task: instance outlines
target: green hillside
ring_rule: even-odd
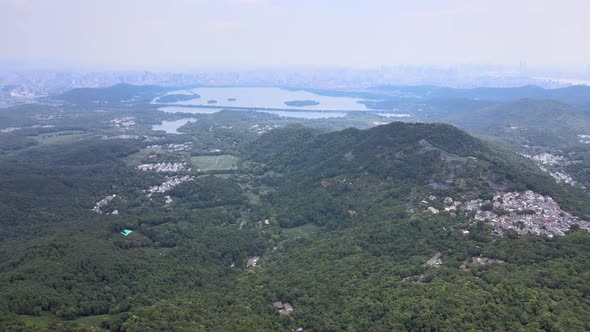
[[[183,127],[184,134],[156,134],[148,128],[157,116],[125,109],[91,112],[69,109],[64,119],[51,122],[54,127],[23,129],[0,136],[9,145],[0,157],[0,331],[296,331],[466,331],[471,330],[582,331],[590,329],[589,287],[590,235],[587,231],[590,199],[580,188],[558,184],[530,160],[446,124],[404,123],[396,122],[367,129],[327,130],[324,121],[313,122],[317,130],[264,114],[237,112],[197,115],[198,120]],[[85,136],[69,140],[35,144],[36,139],[66,130],[82,130]],[[129,128],[114,127],[112,120],[132,115],[137,123]],[[177,165],[176,170],[155,171],[138,165]],[[499,227],[492,219],[508,220],[506,228]],[[519,208],[509,212],[508,204],[518,204]]]

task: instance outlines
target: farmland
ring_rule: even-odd
[[[201,156],[191,157],[191,161],[194,169],[197,169],[202,172],[213,171],[218,171],[237,170],[239,158],[231,155],[218,155],[216,156]]]

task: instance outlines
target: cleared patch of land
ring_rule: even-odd
[[[223,170],[233,170],[237,169],[237,165],[239,158],[235,156],[229,155],[220,155],[216,156],[199,156],[191,157],[191,162],[193,165],[193,169],[196,169],[202,172],[210,171]]]
[[[86,132],[78,130],[63,130],[65,131],[60,131],[47,133],[43,133],[36,136],[30,136],[34,139],[43,144],[61,144],[71,142],[81,138],[87,136]]]
[[[49,331],[49,324],[55,319],[55,315],[45,314],[39,316],[19,315],[17,319],[24,323],[25,327],[29,328],[35,331]]]
[[[261,200],[260,196],[250,191],[247,191],[246,193],[245,191],[245,195],[251,203],[256,205],[261,203]]]
[[[295,227],[283,229],[285,235],[291,238],[310,238],[317,234],[317,233],[321,232],[321,227],[315,224],[310,223]]]
[[[123,159],[127,165],[134,166],[141,164],[142,164],[144,158],[145,159],[148,155],[156,153],[155,152],[155,150],[151,149],[143,148],[145,149],[142,149],[138,152],[132,154],[124,158]]]
[[[57,319],[56,315],[48,314],[43,314],[40,316],[18,315],[18,319],[24,323],[25,327],[33,330],[42,332],[45,331],[54,331],[54,329],[50,328],[51,323]],[[70,320],[67,322],[80,324],[79,328],[87,328],[83,331],[95,331],[99,332],[108,330],[101,327],[101,323],[109,317],[108,315],[98,315],[96,316],[87,316],[78,318],[73,320]]]

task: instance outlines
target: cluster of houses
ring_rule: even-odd
[[[541,195],[529,190],[524,192],[499,192],[490,200],[476,199],[464,202],[454,200],[450,197],[443,198],[443,211],[449,213],[451,217],[456,217],[458,212],[464,212],[473,221],[483,221],[490,224],[493,228],[493,234],[501,235],[508,230],[513,230],[522,235],[526,234],[545,235],[549,237],[564,235],[573,225],[577,225],[582,229],[590,231],[590,222],[582,220],[561,209],[559,205],[551,197]],[[434,214],[442,213],[442,210],[429,205],[425,211]],[[436,196],[432,195],[421,202],[425,206],[437,200]],[[462,230],[462,234],[469,234],[469,230]]]
[[[561,156],[556,156],[552,154],[548,153],[543,153],[532,156],[524,154],[522,155],[541,164],[546,165],[556,165],[566,160],[565,159],[565,158]]]
[[[92,210],[98,214],[103,214],[102,208],[108,205],[117,195],[115,194],[107,196],[106,197],[96,203]],[[118,212],[116,209],[114,212],[113,210],[113,214],[118,214]]]
[[[160,141],[165,139],[165,137],[159,136],[147,136],[143,135],[127,134],[121,134],[119,135],[109,136],[105,135],[100,138],[103,139],[120,139],[137,140],[141,140],[144,142],[151,142]]]
[[[261,135],[273,129],[281,127],[281,125],[266,125],[260,126],[262,125],[255,124],[250,127],[249,130],[256,133],[256,134]]]
[[[0,133],[8,133],[25,129],[36,129],[41,128],[45,129],[48,128],[52,128],[56,126],[52,125],[32,125],[34,126],[24,127],[10,127],[2,129],[0,129]]]
[[[575,186],[577,183],[570,175],[564,172],[558,171],[554,172],[549,172],[550,175],[554,178],[557,183],[563,183]]]
[[[144,164],[137,166],[138,170],[144,171],[167,172],[171,172],[190,171],[191,169],[186,167],[186,163],[172,163],[168,162],[168,163],[163,162],[165,163],[148,164]]]
[[[120,117],[122,118],[117,118],[110,120],[111,127],[112,126],[116,128],[128,128],[136,124],[135,119],[134,117]]]
[[[146,191],[147,193],[147,197],[151,197],[155,193],[164,193],[168,191],[182,183],[194,180],[194,176],[184,175],[185,176],[180,176],[166,177],[166,179],[161,185],[153,186],[149,187]]]
[[[558,183],[563,183],[568,184],[574,186],[578,184],[570,175],[563,171],[557,171],[553,172],[549,170],[543,166],[557,166],[564,163],[566,160],[563,156],[558,156],[548,153],[543,153],[532,156],[525,154],[522,155],[538,163],[541,170],[549,174]]]
[[[578,137],[580,138],[579,142],[583,144],[590,144],[590,135],[584,134],[579,134]]]
[[[451,216],[456,217],[456,212],[458,208],[462,203],[459,201],[455,201],[450,197],[446,197],[442,200],[445,205],[444,210],[446,212],[450,212]],[[431,206],[430,206],[425,210],[433,214],[439,214],[441,211],[438,209]],[[428,197],[429,201],[433,202],[437,200],[437,196],[432,195]],[[429,204],[430,203],[426,200],[422,200],[421,203],[425,205]]]
[[[494,228],[493,232],[498,235],[502,235],[506,230],[513,230],[522,235],[526,234],[545,235],[549,237],[564,235],[573,225],[579,225],[581,229],[590,230],[590,223],[573,216],[569,213],[562,210],[558,204],[550,197],[537,194],[530,190],[523,192],[513,192],[499,193],[494,196],[492,200],[485,200],[479,199],[466,202],[463,208],[464,210],[473,212],[473,220],[487,222]]]
[[[277,309],[280,315],[291,315],[293,311],[293,309],[292,305],[286,302],[284,303],[280,301],[278,301],[272,303],[273,308]]]

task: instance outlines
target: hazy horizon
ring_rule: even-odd
[[[464,64],[515,65],[522,63],[531,68],[564,68],[589,72],[590,46],[585,40],[590,23],[585,17],[590,5],[585,1],[445,1],[423,1],[418,4],[380,0],[362,2],[350,1],[207,0],[166,2],[153,0],[84,2],[67,0],[48,1],[8,0],[0,3],[0,35],[6,46],[0,54],[0,62],[44,63],[49,66],[144,70],[296,68],[370,68],[401,65],[456,66]]]

